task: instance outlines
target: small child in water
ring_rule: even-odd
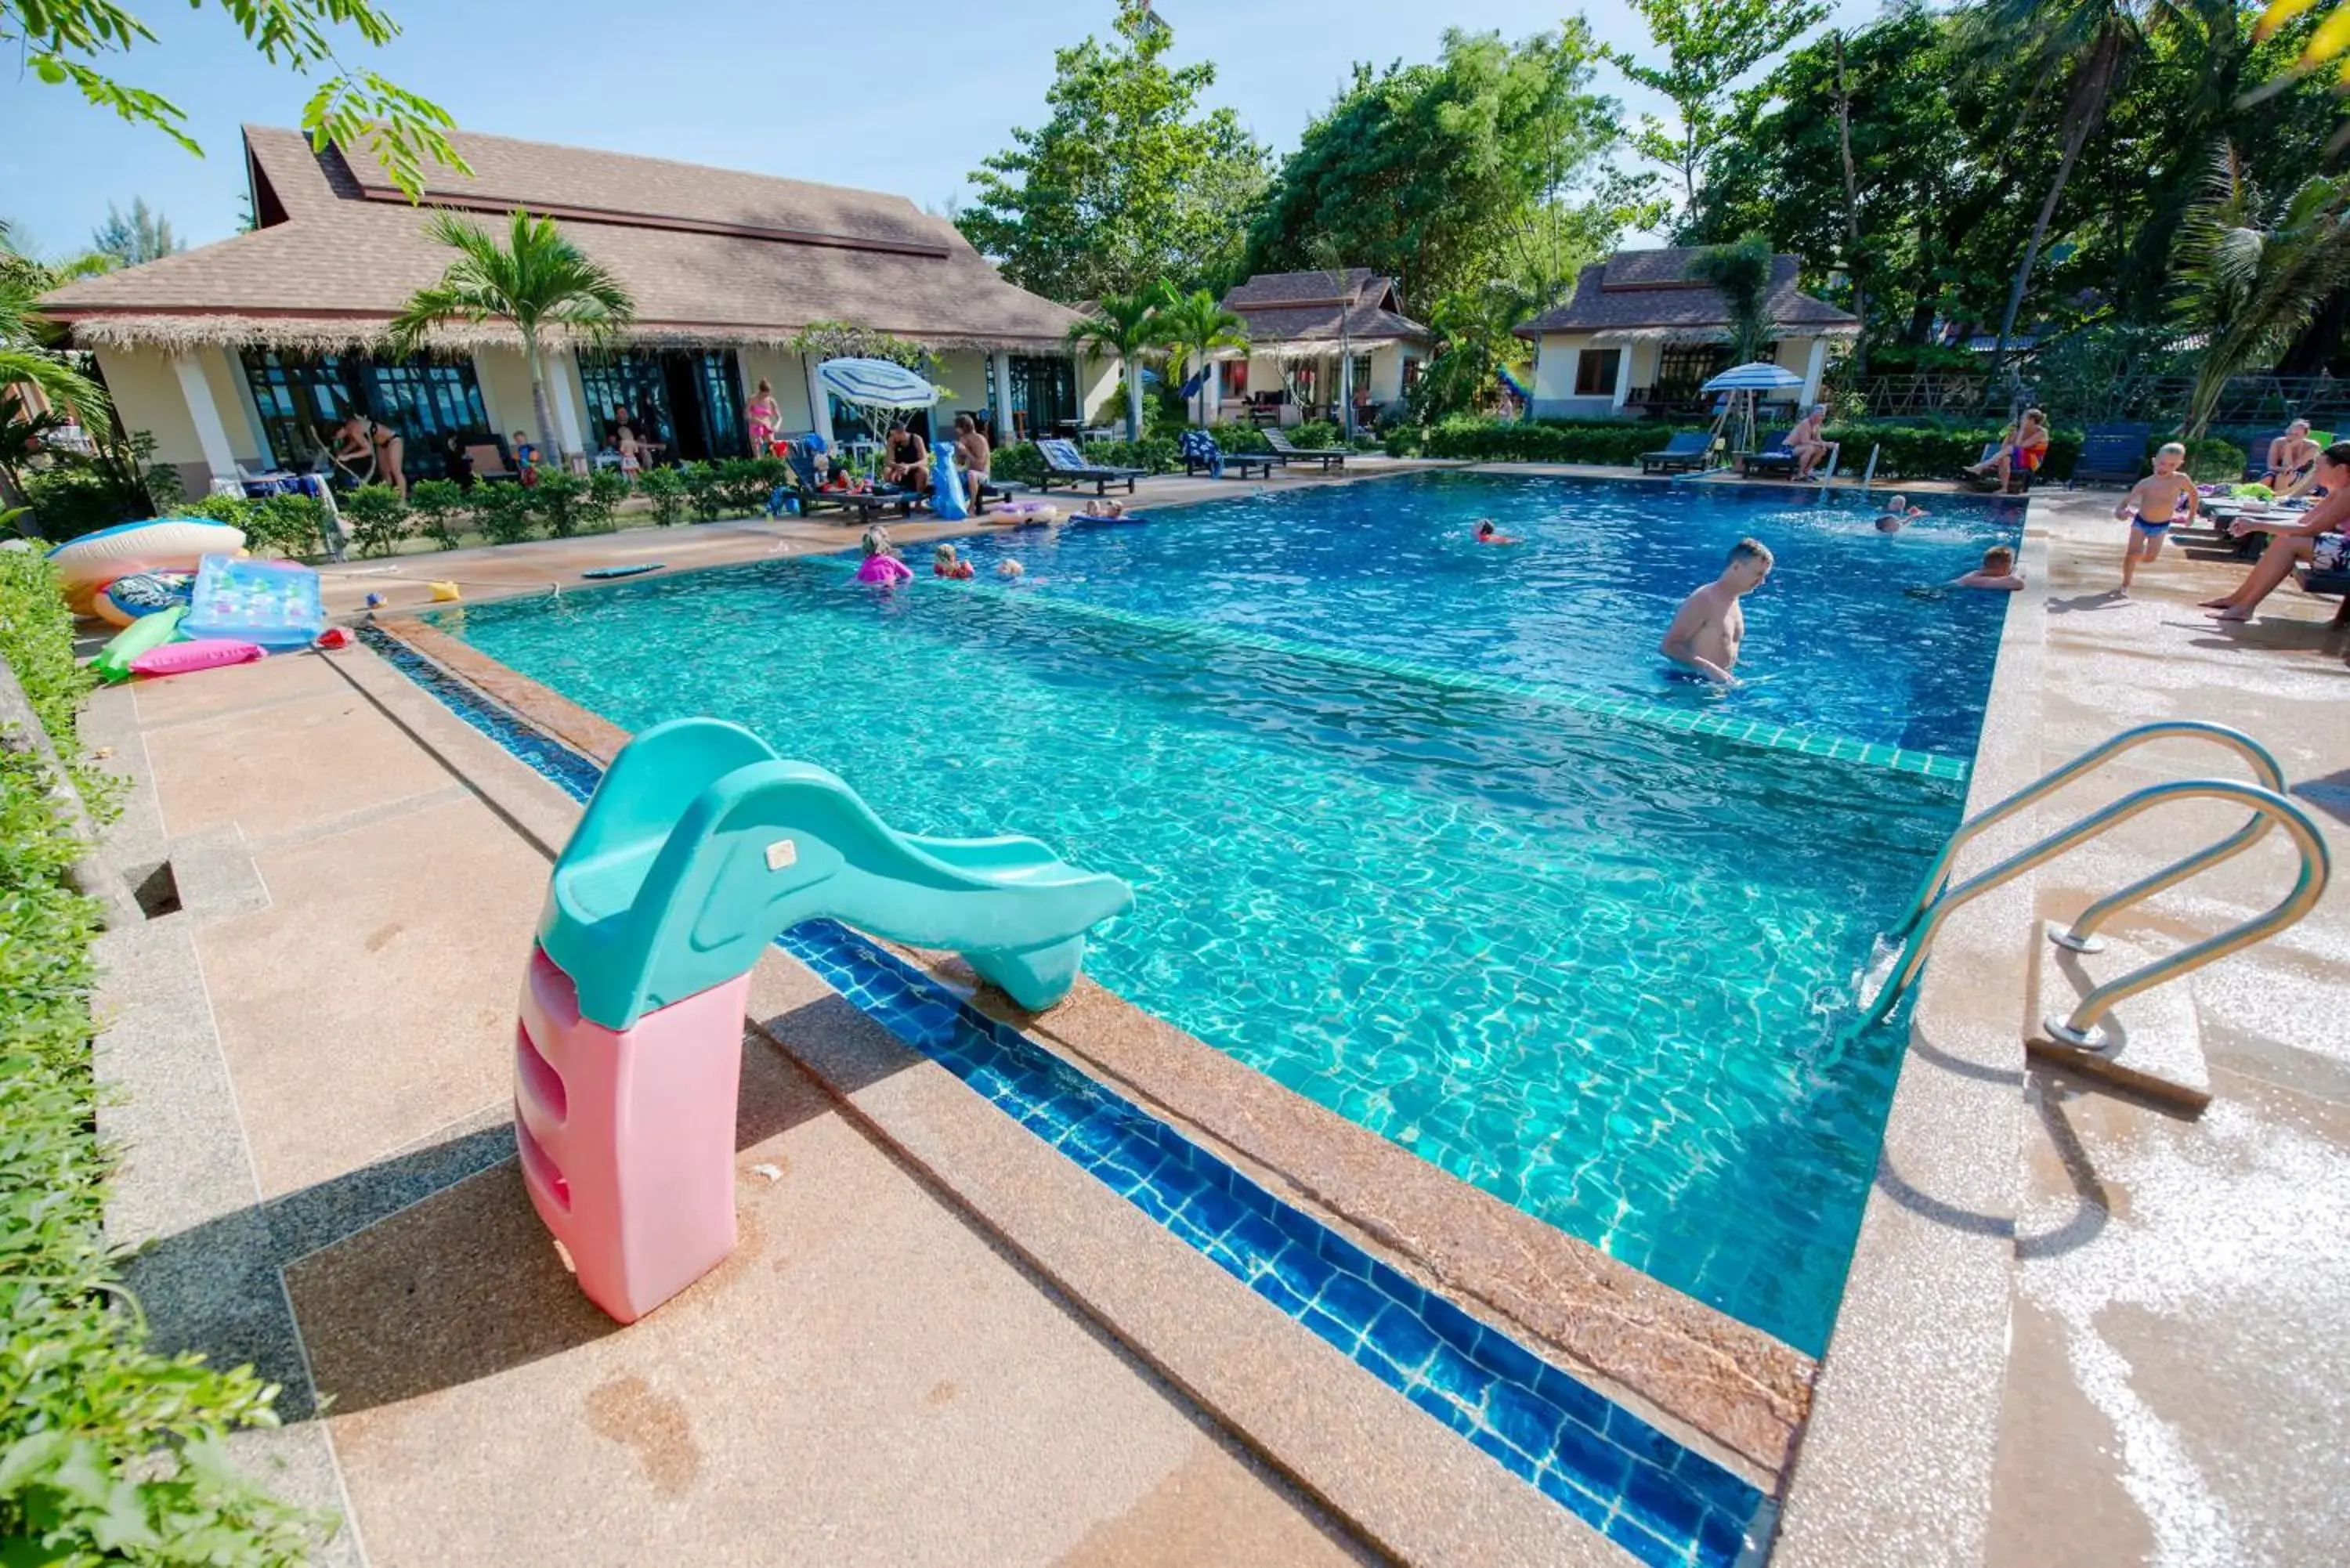
[[[867,528],[860,540],[862,560],[857,574],[858,580],[864,583],[889,586],[911,579],[913,574],[899,556],[886,528],[878,524]]]
[[[1925,514],[1923,509],[1910,504],[1905,495],[1894,494],[1889,499],[1887,509],[1874,520],[1874,528],[1880,534],[1891,535],[1898,532],[1911,520]]]
[[[1126,508],[1123,503],[1108,498],[1098,498],[1088,501],[1082,511],[1074,514],[1078,517],[1100,519],[1118,519],[1125,515]]]
[[[994,573],[1000,579],[1015,580],[1024,576],[1024,568],[1019,560],[1007,558],[999,564]]]
[[[2013,548],[2003,545],[1988,547],[1978,569],[1953,579],[1949,587],[2007,592],[2020,591],[2025,585],[2025,579],[2016,568],[2016,557]]]
[[[2194,521],[2199,506],[2199,493],[2192,478],[2182,471],[2187,452],[2183,443],[2173,441],[2160,447],[2154,461],[2154,472],[2133,487],[2113,514],[2116,520],[2130,520],[2130,534],[2122,566],[2122,579],[2116,597],[2127,598],[2137,565],[2157,559],[2172,524]]]
[[[943,543],[935,547],[933,560],[933,574],[935,577],[962,580],[972,579],[975,575],[973,566],[968,561],[962,559],[953,545]]]
[[[1480,519],[1476,526],[1475,536],[1476,542],[1482,545],[1507,545],[1522,542],[1516,537],[1501,534],[1495,523],[1490,518]]]

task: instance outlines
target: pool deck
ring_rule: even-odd
[[[127,1091],[102,1119],[130,1153],[110,1220],[162,1340],[259,1364],[287,1386],[288,1428],[244,1441],[282,1489],[352,1520],[325,1562],[639,1561],[670,1548],[712,1562],[1609,1562],[1621,1554],[892,1039],[780,953],[762,965],[746,1047],[736,1257],[651,1319],[619,1332],[578,1296],[519,1192],[506,1126],[513,1002],[548,861],[577,806],[363,649],[107,691],[89,725],[135,787],[110,848],[123,866],[172,865],[179,910],[108,935],[102,1073]],[[1282,1192],[1579,1366],[1614,1397],[1787,1496],[1776,1562],[2104,1563],[2324,1561],[2350,1517],[2350,1357],[2336,1332],[2350,1279],[2350,896],[2337,889],[2304,924],[2190,981],[2216,1101],[2198,1121],[2023,1059],[2033,923],[2156,867],[2220,815],[2188,807],[2128,827],[1953,921],[1928,980],[1843,1317],[1821,1368],[1624,1271],[1270,1085],[1094,988],[1031,1026],[1052,1047]],[[2118,547],[2107,494],[2034,499],[2026,556],[2036,581],[2011,609],[1977,803],[2136,722],[2188,715],[2241,724],[2271,745],[2340,857],[2350,850],[2350,676],[2330,605],[2285,587],[2251,628],[2219,629],[2190,608],[2241,567],[2166,559],[2126,606],[2100,598]],[[658,559],[677,569],[846,546],[853,526],[762,520],[642,531],[328,568],[329,605],[413,607],[443,577],[475,600],[542,590],[591,566]],[[2283,863],[2274,843],[2153,902],[2117,935],[2172,941],[2273,901]],[[2058,803],[2068,814],[2204,757],[2142,752]],[[607,752],[618,732],[578,710],[538,715],[584,751]],[[1147,481],[1137,504],[1170,505],[1255,486]],[[1963,869],[2060,821],[2044,809],[1985,837]],[[969,524],[892,525],[911,545]],[[469,671],[511,706],[531,694]]]

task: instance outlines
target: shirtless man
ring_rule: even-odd
[[[1752,537],[1740,540],[1732,548],[1721,576],[1698,589],[1684,601],[1660,643],[1661,653],[1677,663],[1724,686],[1736,684],[1732,673],[1745,633],[1741,598],[1765,581],[1774,563],[1771,550]]]
[[[2290,424],[2283,435],[2272,441],[2267,456],[2267,470],[2261,481],[2280,499],[2295,497],[2316,483],[2315,467],[2320,450],[2310,436],[2310,423],[2305,420],[2296,420]]]
[[[1786,448],[1798,461],[1794,477],[1798,481],[1807,481],[1817,463],[1839,445],[1824,440],[1822,432],[1827,411],[1826,404],[1818,404],[1790,431],[1786,441]]]
[[[2350,441],[2337,442],[2321,452],[2314,465],[2318,480],[2327,489],[2327,496],[2293,523],[2256,523],[2239,519],[2230,529],[2239,539],[2257,531],[2272,535],[2256,566],[2232,594],[2202,603],[2221,622],[2248,621],[2263,599],[2289,578],[2295,566],[2313,560],[2320,540],[2326,535],[2350,535]]]
[[[2116,520],[2130,520],[2130,533],[2122,566],[2122,582],[2116,597],[2127,597],[2137,565],[2142,560],[2150,563],[2158,556],[2170,527],[2176,522],[2194,520],[2199,506],[2199,495],[2193,479],[2181,470],[2187,452],[2184,444],[2173,441],[2161,446],[2154,461],[2154,472],[2136,484],[2113,513]]]

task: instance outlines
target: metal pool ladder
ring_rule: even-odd
[[[1943,922],[1965,903],[2147,811],[2183,799],[2219,799],[2249,806],[2251,815],[2233,833],[2095,902],[2052,941],[2078,952],[2095,952],[2105,945],[2096,933],[2113,916],[2251,848],[2275,827],[2283,827],[2300,852],[2299,875],[2288,894],[2268,911],[2097,986],[2080,1000],[2068,1017],[2044,1021],[2050,1038],[2078,1049],[2098,1052],[2109,1044],[2101,1022],[2116,1003],[2263,940],[2300,920],[2320,899],[2330,876],[2330,856],[2323,837],[2301,807],[2284,796],[2282,772],[2268,751],[2251,737],[2226,726],[2198,721],[2172,721],[2142,725],[2121,732],[1968,820],[1955,831],[1928,872],[1905,918],[1889,935],[1907,943],[1898,964],[1868,1008],[1868,1023],[1882,1022],[1913,983]],[[2103,806],[1952,888],[1948,881],[1958,852],[1973,837],[2121,754],[2155,740],[2199,739],[2236,752],[2251,766],[2258,784],[2194,778],[2149,785]]]

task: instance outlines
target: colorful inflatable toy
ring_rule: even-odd
[[[1037,501],[1002,504],[984,514],[984,520],[1035,524],[1052,523],[1061,516],[1060,507],[1052,504]]]
[[[90,669],[102,680],[111,685],[128,680],[133,672],[133,660],[151,650],[171,643],[180,636],[179,627],[187,610],[182,605],[139,618],[111,639],[91,663]]]
[[[128,627],[140,618],[192,603],[194,575],[182,572],[136,573],[114,579],[92,597],[91,607],[97,617],[119,627]]]
[[[327,625],[317,574],[311,568],[290,563],[209,555],[201,563],[190,611],[182,625],[185,634],[196,639],[235,639],[270,649],[307,647]]]
[[[227,639],[207,639],[171,644],[151,649],[129,661],[132,672],[146,677],[161,677],[254,661],[265,657],[267,649],[252,642]]]
[[[244,534],[232,526],[198,518],[176,517],[122,524],[85,535],[53,547],[47,554],[65,588],[69,607],[78,614],[92,614],[94,596],[117,578],[142,573],[195,571],[205,555],[233,556],[245,546]]]

